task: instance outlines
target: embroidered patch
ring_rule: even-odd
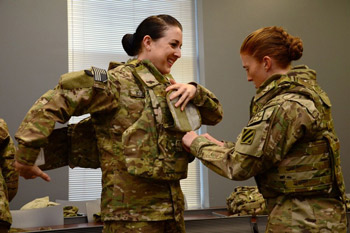
[[[106,70],[95,67],[92,67],[92,71],[94,76],[94,79],[97,81],[103,82],[107,81],[107,72]]]
[[[244,144],[250,144],[248,145],[252,144],[252,143],[254,139],[255,133],[255,129],[250,129],[244,128],[242,134],[241,139],[241,143]]]

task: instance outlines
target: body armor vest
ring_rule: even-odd
[[[170,83],[168,79],[173,77],[162,75],[151,63],[146,61],[140,62],[135,61],[127,64],[136,80],[140,84],[139,86],[144,94],[144,107],[139,118],[129,127],[122,133],[123,154],[127,170],[130,174],[147,178],[162,180],[179,180],[187,177],[188,163],[193,160],[193,156],[183,150],[181,140],[185,132],[183,132],[175,127],[175,123],[174,118],[168,106],[165,89]]]
[[[292,71],[271,82],[264,90],[269,90],[261,95],[251,104],[251,115],[253,116],[266,105],[270,105],[281,103],[284,96],[293,93],[302,95],[313,101],[320,115],[320,122],[315,136],[309,139],[305,138],[300,141],[296,142],[278,166],[272,168],[263,174],[256,176],[256,180],[262,193],[265,198],[273,197],[280,194],[303,195],[325,195],[341,197],[345,201],[345,187],[340,165],[339,142],[337,136],[335,135],[331,113],[331,105],[328,97],[324,91],[317,85],[315,80],[310,79],[308,75],[303,75],[296,69],[295,73]]]

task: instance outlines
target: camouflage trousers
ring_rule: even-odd
[[[277,198],[272,204],[268,199],[268,209],[272,208],[269,217],[266,229],[266,233],[294,232],[297,233],[347,233],[347,221],[345,205],[340,201],[334,198],[318,197],[282,197]]]
[[[0,233],[8,233],[10,228],[10,226],[11,224],[7,222],[3,221],[0,220]]]
[[[174,220],[167,220],[165,221],[110,221],[104,222],[103,233],[185,233],[185,227],[184,222],[177,222]]]

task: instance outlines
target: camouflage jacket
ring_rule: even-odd
[[[12,220],[9,208],[9,202],[13,199],[17,192],[18,184],[18,174],[15,170],[13,165],[15,154],[15,147],[13,142],[9,134],[7,125],[4,120],[0,118],[0,185],[0,220],[12,223]]]
[[[226,142],[224,147],[220,147],[201,136],[195,139],[190,148],[192,154],[201,159],[204,164],[222,176],[235,180],[245,180],[254,176],[260,191],[267,201],[269,212],[274,207],[280,196],[290,197],[297,196],[316,195],[326,199],[330,197],[336,198],[328,201],[328,207],[332,207],[340,199],[344,199],[345,188],[340,166],[339,147],[339,142],[334,130],[330,109],[331,105],[327,96],[316,83],[316,72],[305,66],[293,67],[286,75],[275,75],[266,80],[257,91],[251,105],[251,118],[238,137],[236,143]],[[338,205],[341,209],[343,205],[341,201]],[[344,213],[342,208],[339,213]]]
[[[63,75],[55,89],[49,91],[40,98],[29,111],[15,136],[19,143],[19,148],[16,158],[19,162],[30,165],[34,164],[40,149],[47,143],[48,137],[54,129],[55,122],[63,123],[68,121],[71,116],[80,115],[90,112],[92,121],[96,134],[102,172],[102,183],[101,210],[103,220],[150,221],[154,220],[181,219],[184,206],[183,196],[180,186],[179,180],[169,181],[159,181],[131,175],[127,171],[123,157],[122,133],[140,118],[144,105],[144,97],[140,86],[133,75],[132,67],[127,65],[116,65],[111,62],[108,74],[108,79],[106,83],[96,81],[84,71],[74,72]],[[202,86],[197,84],[197,91],[192,103],[197,106],[201,114],[203,124],[217,124],[222,118],[222,108],[215,96]],[[155,77],[154,70],[149,70]]]

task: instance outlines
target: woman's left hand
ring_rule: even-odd
[[[169,92],[170,90],[174,90],[172,94],[171,92],[170,99],[171,100],[172,100],[178,97],[179,97],[179,100],[175,103],[175,107],[177,107],[181,106],[181,108],[182,112],[185,108],[188,102],[194,98],[197,88],[195,85],[189,84],[180,83],[176,83],[176,81],[171,79],[170,82],[172,85],[166,88],[166,91]]]

